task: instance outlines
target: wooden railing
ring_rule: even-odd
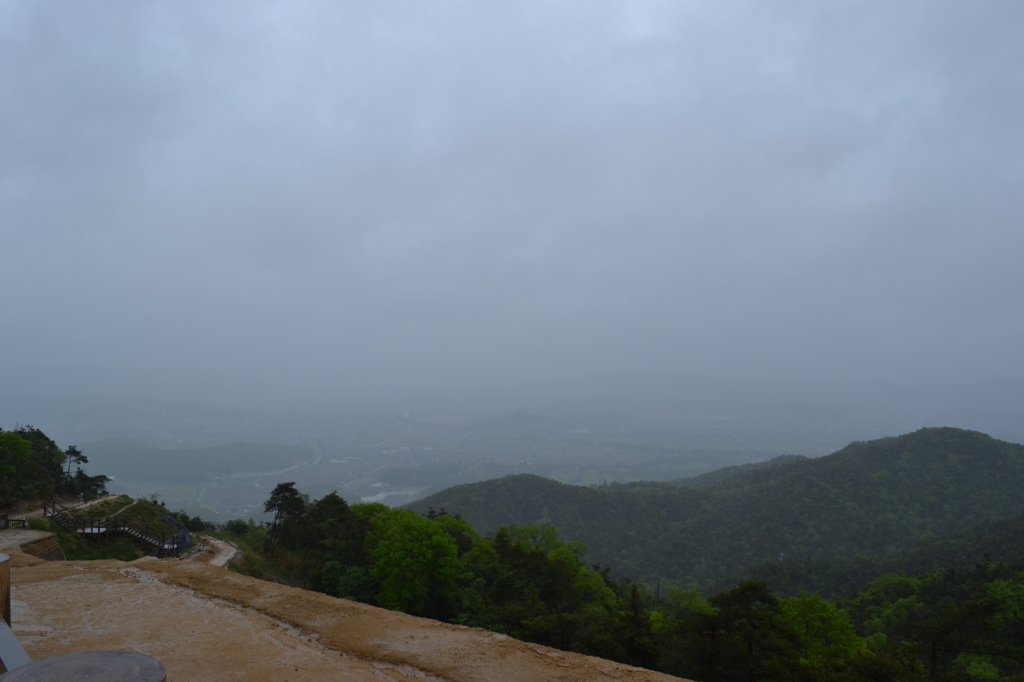
[[[22,518],[14,519],[10,519],[7,514],[0,515],[0,530],[14,528],[26,528],[27,519]]]

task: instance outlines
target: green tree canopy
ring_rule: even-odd
[[[308,503],[308,496],[298,491],[295,486],[295,482],[283,482],[276,486],[265,504],[265,511],[275,513],[269,541],[271,545],[280,542],[293,547],[296,543],[299,537],[301,522]]]
[[[374,516],[367,541],[372,561],[370,573],[380,583],[381,589],[377,599],[383,606],[429,617],[442,618],[449,608],[460,567],[456,542],[443,525],[407,510],[390,509]]]

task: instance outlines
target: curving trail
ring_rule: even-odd
[[[193,534],[194,547],[180,559],[184,561],[192,561],[224,568],[241,553],[240,549],[232,543],[209,536]]]

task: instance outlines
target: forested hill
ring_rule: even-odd
[[[565,485],[535,476],[521,475],[447,489],[410,506],[417,510],[442,507],[465,518],[483,533],[505,524],[552,523],[563,539],[584,541],[590,549],[589,560],[607,564],[620,575],[684,587],[704,588],[768,561],[804,561],[824,565],[864,557],[875,560],[991,519],[1024,515],[1024,446],[997,440],[981,433],[952,428],[928,428],[898,437],[854,443],[829,456],[744,471],[697,489],[674,483],[614,484],[591,488]]]
[[[83,499],[91,499],[106,494],[106,484],[110,479],[104,475],[89,476],[81,469],[81,464],[88,463],[88,458],[73,445],[62,452],[55,443],[41,431],[30,426],[24,426],[12,431],[0,430],[0,511],[6,510],[19,501],[47,499],[57,493]]]

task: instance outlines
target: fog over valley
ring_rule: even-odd
[[[293,481],[314,498],[335,490],[348,500],[401,505],[452,485],[529,472],[568,483],[592,485],[611,481],[676,480],[733,465],[767,461],[781,455],[823,456],[852,442],[883,438],[938,424],[953,423],[1015,442],[1024,441],[1024,430],[1018,417],[1024,408],[1013,385],[904,386],[884,384],[856,385],[753,381],[666,374],[598,376],[488,392],[468,390],[404,395],[393,399],[342,404],[326,409],[231,410],[201,403],[91,398],[20,399],[3,405],[7,414],[31,413],[59,443],[77,443],[89,457],[89,471],[112,474],[111,490],[140,496],[159,495],[167,504],[220,521],[252,515],[259,519],[270,488],[282,481]]]

